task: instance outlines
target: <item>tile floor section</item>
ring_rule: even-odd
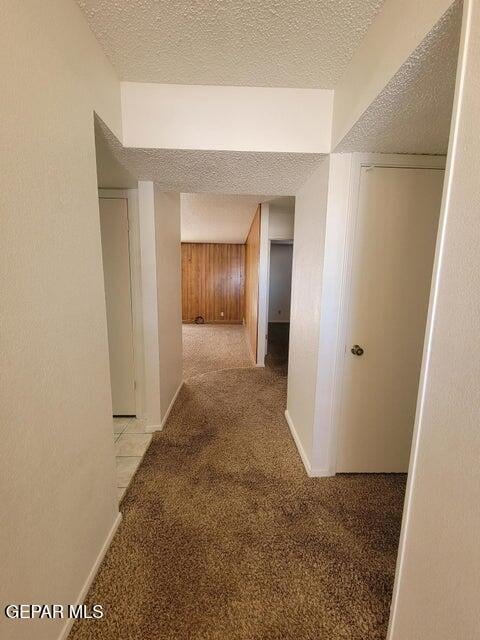
[[[113,417],[113,423],[117,476],[118,499],[121,500],[135,473],[152,439],[152,433],[146,432],[145,427],[141,420],[134,418],[121,418]]]

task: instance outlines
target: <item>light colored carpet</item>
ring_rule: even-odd
[[[209,324],[202,325],[188,324],[183,324],[183,371],[184,379],[211,371],[234,368],[248,368],[254,366],[247,347],[244,325],[236,324],[215,325]]]
[[[406,477],[399,475],[346,475],[315,480],[307,477],[284,419],[287,379],[273,370],[252,368],[209,373],[186,380],[164,430],[156,435],[121,505],[124,517],[86,601],[103,605],[107,616],[101,621],[84,620],[75,624],[69,640],[383,640],[386,635]]]

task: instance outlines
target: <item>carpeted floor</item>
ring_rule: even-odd
[[[183,324],[183,330],[184,380],[204,372],[233,368],[248,368],[254,366],[249,354],[245,336],[245,330],[242,324],[227,324],[207,325]]]
[[[279,374],[287,376],[288,372],[289,335],[290,323],[269,323],[268,330],[267,353],[265,359],[265,365],[276,370]]]
[[[403,502],[405,477],[401,475],[347,475],[323,479],[307,478],[284,418],[286,379],[273,370],[252,368],[206,373],[187,380],[174,407],[164,432],[157,433],[122,503],[123,520],[86,601],[104,605],[106,615],[102,621],[85,620],[75,624],[69,640],[376,640],[385,639]]]

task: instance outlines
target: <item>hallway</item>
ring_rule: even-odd
[[[405,484],[403,475],[349,475],[319,479],[307,478],[285,421],[286,377],[269,368],[232,368],[226,365],[249,366],[241,355],[241,333],[233,331],[239,341],[230,362],[228,343],[213,338],[230,332],[226,327],[186,326],[188,347],[185,372],[200,372],[201,359],[194,335],[208,335],[207,350],[217,345],[215,360],[225,369],[192,376],[184,384],[164,431],[157,432],[122,503],[123,520],[89,594],[86,604],[103,603],[106,617],[99,623],[87,620],[75,624],[69,640],[183,639],[222,640],[270,639],[281,640],[379,640],[385,637],[394,572]]]
[[[183,376],[185,380],[193,376],[212,371],[235,368],[251,368],[253,364],[249,355],[243,325],[239,324],[182,324],[183,344]]]
[[[3,148],[0,251],[1,426],[0,640],[470,640],[479,636],[480,360],[475,349],[480,331],[480,134],[480,0],[342,0],[194,2],[190,0],[2,0],[0,13],[2,92],[0,132]]]

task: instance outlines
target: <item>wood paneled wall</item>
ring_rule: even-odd
[[[255,361],[257,357],[258,325],[259,280],[260,235],[260,224],[261,208],[259,206],[249,231],[246,242],[245,279],[245,321],[247,337],[251,353]]]
[[[224,244],[182,243],[182,322],[194,322],[197,316],[203,316],[205,323],[242,323],[244,314],[245,252],[245,245],[239,244]]]

